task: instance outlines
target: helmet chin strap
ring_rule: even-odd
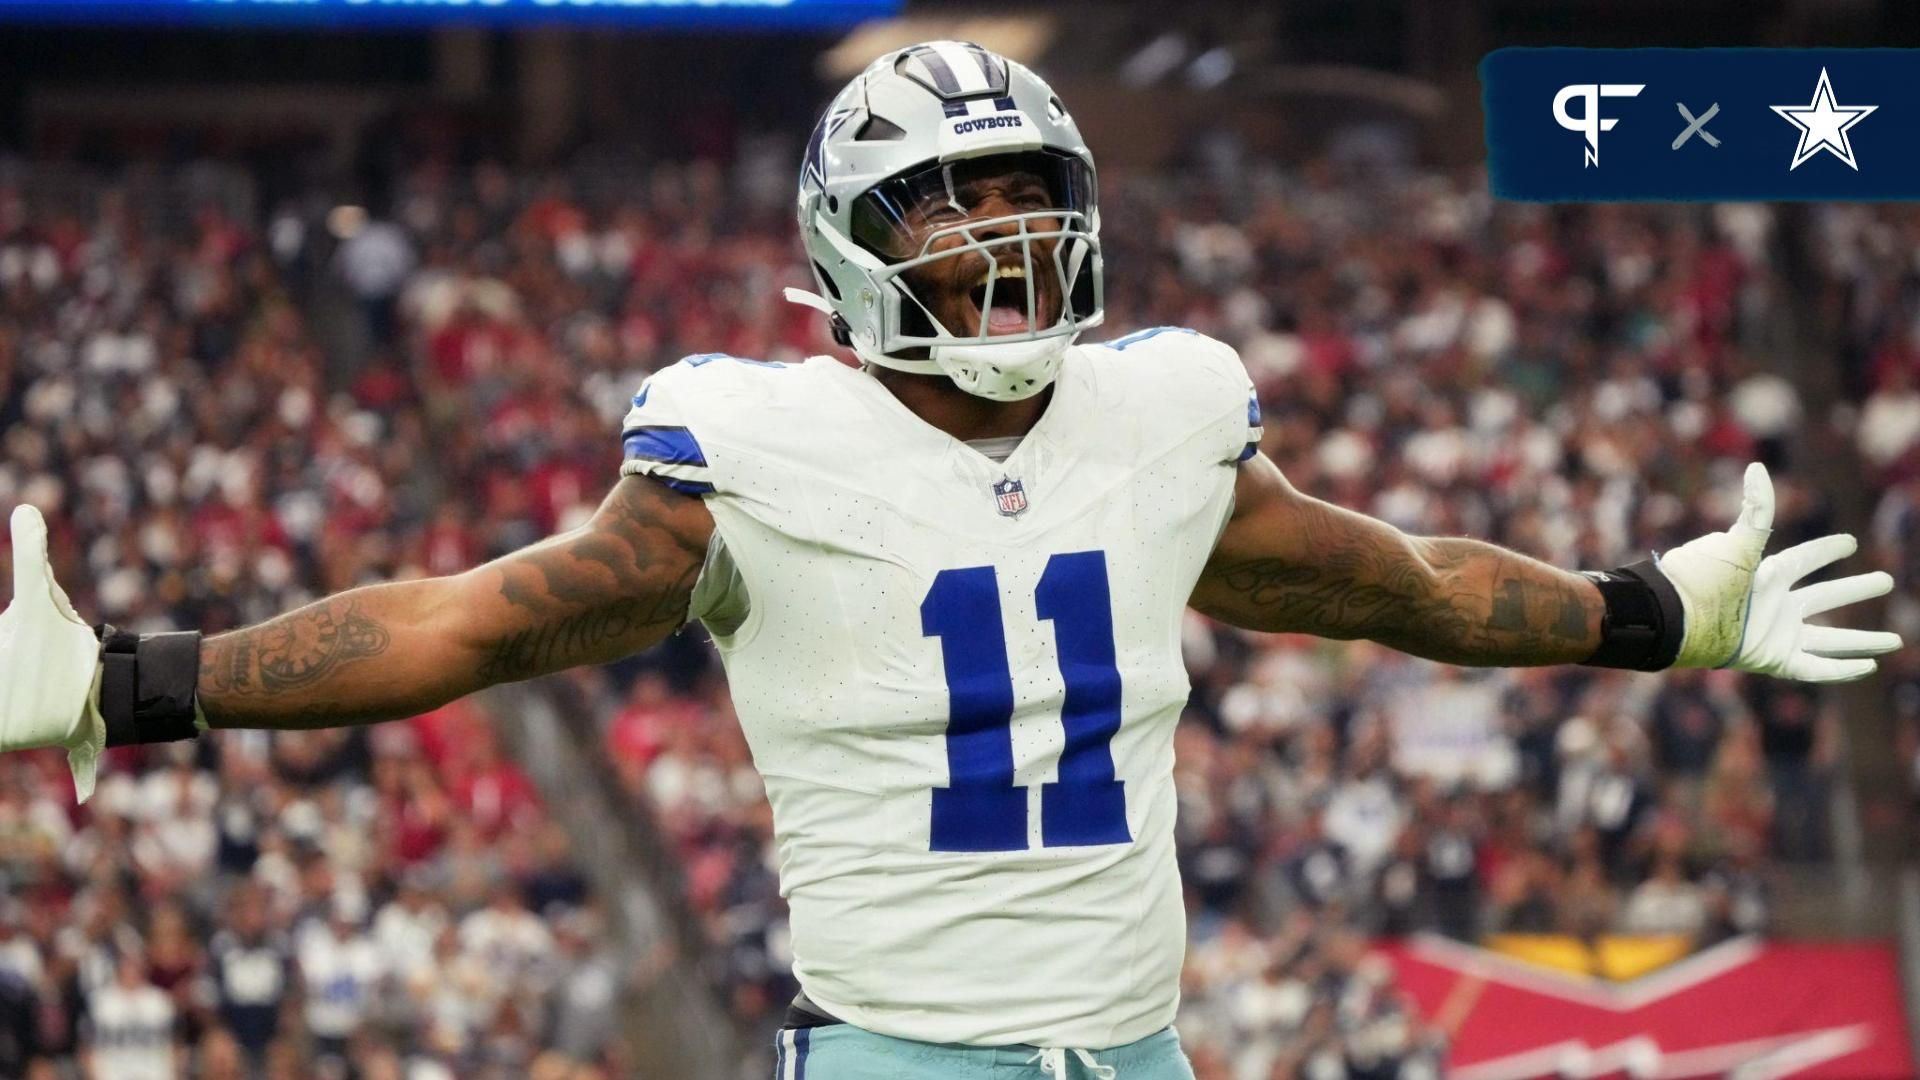
[[[963,390],[988,400],[1017,401],[1039,394],[1054,381],[1060,357],[1076,335],[1003,342],[958,342],[930,346],[930,359],[906,359],[871,350],[863,340],[855,339],[854,352],[865,363],[917,375],[946,376]],[[830,302],[818,293],[787,286],[782,292],[787,301],[831,315],[835,312]],[[995,374],[983,377],[983,370]]]
[[[835,315],[835,310],[827,298],[809,290],[793,287],[785,287],[783,291],[784,297],[788,302],[819,311],[830,316]]]
[[[1053,336],[1044,338],[1017,341],[980,343],[972,342],[933,346],[930,350],[933,361],[960,387],[977,396],[992,400],[1009,401],[1023,400],[1044,391],[1055,379],[1062,356],[1072,340],[1072,336]]]
[[[869,349],[861,339],[856,338],[851,346],[858,357],[865,363],[881,366],[911,374],[934,375],[946,375],[945,370],[932,360],[914,360],[892,357]],[[783,290],[784,298],[791,303],[822,312],[831,318],[837,314],[827,298],[809,290],[786,286]]]
[[[855,353],[864,363],[910,374],[946,377],[947,372],[932,360],[918,360],[898,358],[870,351],[856,344]]]

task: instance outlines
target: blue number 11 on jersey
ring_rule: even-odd
[[[921,604],[923,634],[941,639],[951,709],[946,741],[951,786],[932,790],[931,850],[945,851],[1004,851],[1027,849],[1027,790],[1014,784],[1011,724],[1014,696],[996,573],[991,565],[941,571]],[[1050,847],[1130,843],[1123,783],[1116,778],[1110,744],[1121,723],[1121,693],[1107,568],[1103,550],[1055,554],[1048,561],[1035,592],[1037,618],[1053,622],[1065,694],[1061,717],[1066,736],[1056,782],[1041,785],[1041,844]]]

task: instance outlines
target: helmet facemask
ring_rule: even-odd
[[[799,227],[818,291],[788,287],[787,298],[827,314],[834,336],[869,365],[922,375],[944,375],[969,393],[1001,401],[1029,397],[1048,386],[1074,336],[1102,319],[1102,271],[1093,159],[1071,116],[1051,88],[1027,67],[973,43],[936,40],[880,56],[836,95],[817,123],[801,165],[796,204]]]
[[[1091,171],[1074,155],[1040,150],[926,165],[880,182],[856,201],[851,220],[853,240],[881,263],[865,272],[878,304],[875,351],[888,359],[908,360],[913,350],[925,349],[935,366],[971,393],[1011,401],[1040,392],[1051,382],[1065,348],[1080,331],[1098,324],[1102,315],[1102,281]],[[1017,212],[969,221],[967,201],[975,183],[1007,176],[1005,198]],[[950,275],[961,272],[950,260],[967,260],[966,274],[978,276],[962,306]],[[940,272],[950,276],[943,286],[928,283]]]

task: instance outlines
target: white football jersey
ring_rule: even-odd
[[[88,1019],[91,1026],[92,1075],[127,1080],[172,1080],[176,1076],[174,1042],[175,1007],[167,994],[152,985],[128,989],[115,982],[100,988],[89,997]]]
[[[746,595],[745,617],[713,618],[704,579],[693,612],[714,628],[738,713],[772,804],[782,888],[790,903],[795,972],[807,996],[840,1019],[881,1034],[939,1043],[1107,1048],[1149,1036],[1173,1021],[1186,931],[1173,840],[1172,735],[1190,689],[1179,646],[1183,609],[1230,512],[1236,463],[1251,455],[1259,420],[1248,379],[1233,349],[1190,331],[1160,327],[1101,345],[1069,348],[1045,414],[1002,464],[920,420],[869,375],[824,356],[787,366],[714,355],[691,357],[649,378],[625,421],[626,474],[645,474],[706,497],[725,556],[716,560]]]

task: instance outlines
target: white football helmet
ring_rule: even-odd
[[[812,133],[798,185],[798,224],[820,293],[787,289],[788,298],[828,313],[837,338],[867,363],[919,374],[944,374],[969,393],[996,400],[1016,400],[1037,394],[1053,381],[1066,346],[1104,316],[1094,163],[1071,117],[1047,84],[1027,68],[971,43],[943,41],[917,45],[881,56],[836,96]],[[1047,206],[913,234],[908,214],[944,203],[960,208],[954,192],[969,179],[1009,172],[1026,174],[1045,186]],[[970,255],[983,257],[988,269],[974,299],[980,310],[978,333],[944,326],[901,276],[926,264]],[[1039,274],[1049,275],[1059,288],[1059,315],[1044,326]]]

